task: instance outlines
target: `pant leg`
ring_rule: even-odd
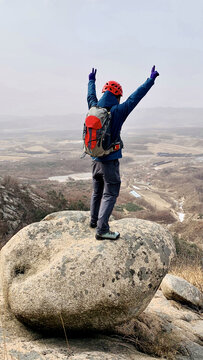
[[[109,231],[109,223],[108,225],[109,218],[113,210],[117,198],[119,194],[121,181],[120,179],[119,164],[119,160],[113,160],[105,163],[105,162],[100,164],[102,164],[102,168],[104,183],[104,187],[102,199],[100,204],[100,208],[98,216],[97,227],[97,233],[99,234],[103,234]]]
[[[103,175],[102,173],[101,162],[93,161],[92,166],[93,186],[93,190],[91,200],[90,210],[91,214],[91,222],[96,223],[97,223],[99,210],[102,197],[103,193],[104,185]]]

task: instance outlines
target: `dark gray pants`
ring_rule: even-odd
[[[120,186],[121,183],[119,169],[119,159],[103,162],[93,161],[92,165],[93,185],[93,191],[91,201],[91,222],[97,223],[97,234],[103,234],[109,231],[109,226],[108,221],[111,214],[113,210],[117,198],[119,194]]]

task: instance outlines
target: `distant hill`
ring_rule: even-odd
[[[203,127],[203,108],[148,108],[146,109],[138,107],[129,117],[124,127],[143,129],[144,128],[163,128],[186,127]],[[44,116],[40,117],[30,116],[19,117],[9,116],[0,116],[0,130],[4,133],[9,133],[26,131],[30,132],[34,131],[75,130],[80,130],[82,131],[85,114],[68,114],[63,116]]]
[[[143,128],[147,127],[154,128],[164,128],[187,127],[203,127],[203,108],[165,108],[160,108],[136,109],[129,117],[127,121],[126,126],[130,127],[131,126],[139,128]]]

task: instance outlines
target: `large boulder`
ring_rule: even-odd
[[[84,337],[75,337],[71,338],[69,333],[67,341],[64,333],[59,336],[58,331],[56,335],[57,336],[47,337],[47,332],[38,332],[24,325],[16,319],[12,313],[5,307],[4,300],[2,295],[1,282],[0,283],[0,359],[14,360],[62,360],[66,359],[71,360],[132,360],[155,360],[155,358],[139,352],[135,348],[134,343],[130,344],[126,339],[119,336],[108,336],[101,334],[92,334],[92,336]]]
[[[190,306],[193,306],[197,308],[203,308],[203,294],[194,286],[182,278],[175,276],[171,274],[167,274],[163,280],[161,285],[162,291],[166,298],[172,300],[179,301]]]
[[[18,319],[27,324],[36,327],[53,329],[65,327],[70,330],[99,330],[110,329],[117,325],[138,315],[145,309],[155,293],[167,271],[171,259],[175,252],[174,244],[170,233],[158,224],[137,219],[122,219],[111,223],[112,229],[118,230],[121,234],[121,238],[114,242],[106,240],[100,241],[95,240],[95,231],[89,228],[89,212],[65,211],[47,216],[43,221],[29,225],[16,234],[1,250],[1,269],[4,300],[10,310]]]

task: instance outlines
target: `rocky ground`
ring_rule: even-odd
[[[173,300],[167,300],[161,291],[159,290],[144,312],[138,318],[115,329],[115,333],[110,335],[96,334],[93,336],[81,336],[77,338],[71,338],[69,334],[64,334],[60,337],[46,334],[37,333],[18,322],[12,314],[6,310],[3,300],[1,289],[0,294],[1,320],[0,333],[0,353],[1,359],[12,360],[53,360],[57,359],[80,360],[153,360],[156,353],[160,358],[187,360],[201,360],[203,355],[203,318],[199,310],[187,306]],[[144,351],[153,354],[149,356]]]
[[[105,241],[100,244],[94,239],[94,230],[88,228],[88,212],[60,212],[48,216],[45,220],[38,224],[31,225],[13,237],[1,251],[0,332],[0,355],[3,360],[52,360],[56,359],[83,360],[149,360],[157,356],[171,360],[203,360],[203,321],[202,312],[203,306],[202,293],[183,279],[167,274],[156,292],[156,288],[167,271],[170,253],[173,249],[171,238],[166,230],[159,225],[136,219],[124,219],[111,223],[121,230],[122,238],[113,244]],[[82,325],[74,339],[68,319],[76,318],[76,311],[78,319]],[[43,332],[33,328],[33,320],[44,328]],[[102,312],[106,304],[112,311]],[[30,325],[32,324],[32,328],[22,324],[19,320]],[[56,312],[60,315],[60,322],[56,318]],[[55,330],[50,332],[54,320]],[[88,321],[83,316],[91,314]],[[150,249],[151,254],[148,259],[146,255]],[[82,254],[77,258],[78,250]],[[43,327],[42,319],[46,320]],[[75,290],[71,296],[71,289]]]

